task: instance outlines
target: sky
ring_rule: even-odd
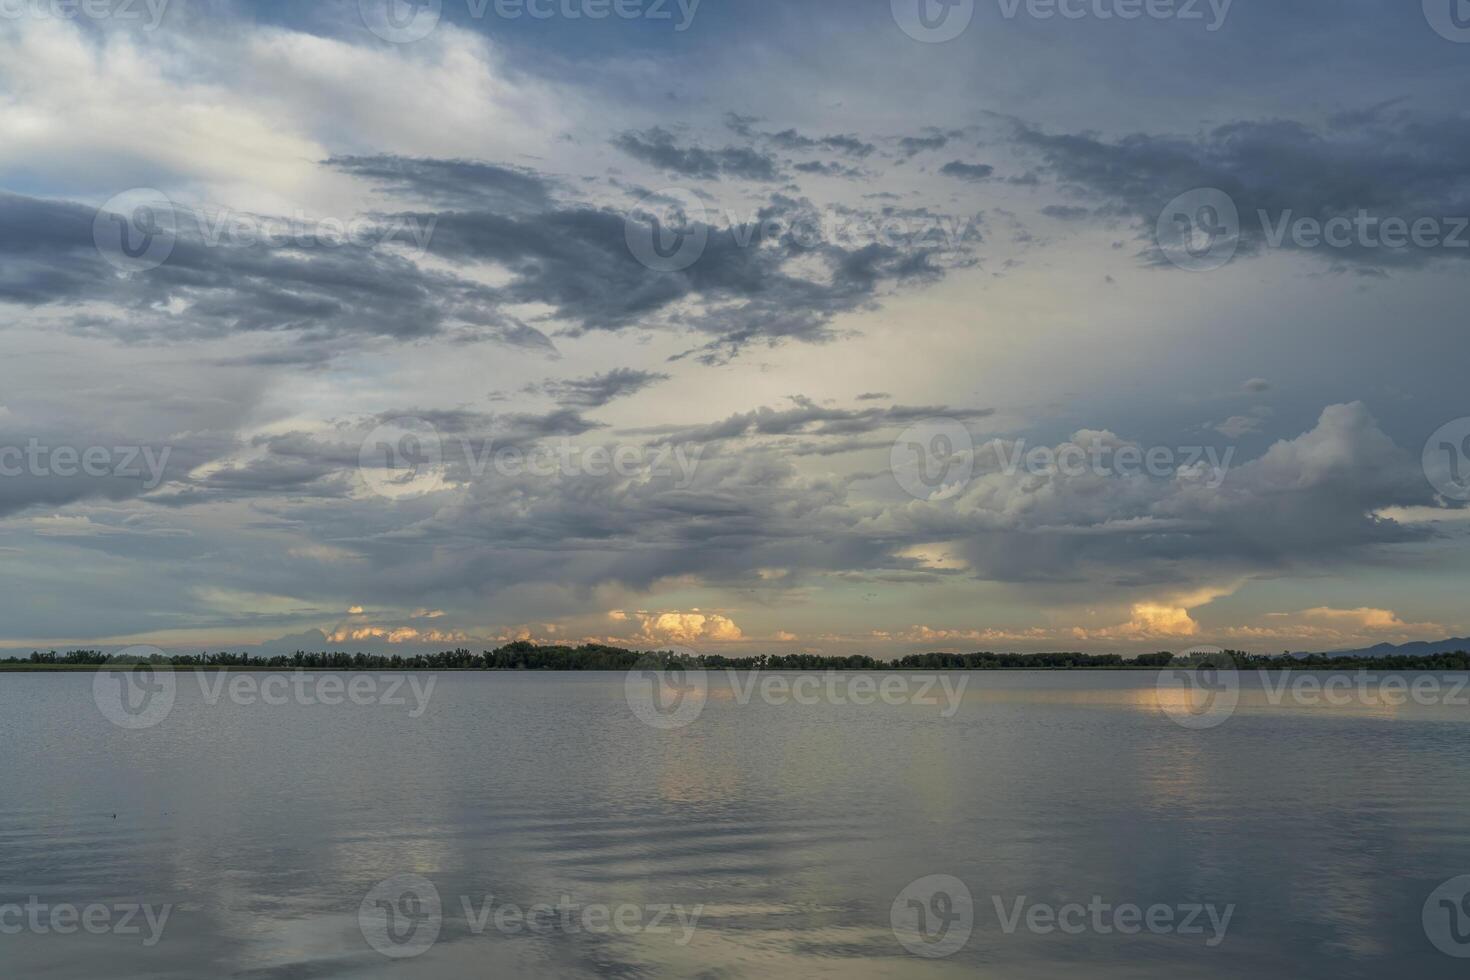
[[[0,0],[0,591],[0,648],[339,649],[406,653],[532,639],[721,653],[978,651],[1330,650],[1469,634],[1470,402],[1464,391],[1470,258],[1470,22],[1456,0],[761,0],[327,0],[311,4],[217,0]]]

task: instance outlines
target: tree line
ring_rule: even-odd
[[[718,655],[695,656],[669,652],[647,653],[598,644],[543,646],[520,640],[497,649],[475,653],[467,649],[409,656],[334,652],[305,652],[264,657],[240,653],[200,653],[121,658],[93,650],[34,652],[27,658],[0,659],[0,667],[79,667],[146,663],[184,669],[318,670],[464,670],[627,671],[640,666],[713,669],[811,671],[842,670],[1010,670],[1160,669],[1175,659],[1171,652],[1147,653],[1128,658],[1118,654],[1050,653],[933,653],[906,655],[890,662],[865,655],[835,656],[788,654],[729,657]],[[1470,653],[1463,651],[1421,656],[1381,657],[1262,655],[1226,650],[1238,669],[1356,669],[1470,671]]]

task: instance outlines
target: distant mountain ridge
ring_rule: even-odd
[[[1431,656],[1436,654],[1453,653],[1470,650],[1470,638],[1450,638],[1437,641],[1417,641],[1398,645],[1387,643],[1381,643],[1367,648],[1331,651],[1323,655],[1329,656],[1369,657],[1418,656]]]

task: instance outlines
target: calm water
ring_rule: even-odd
[[[179,676],[174,709],[154,728],[122,731],[98,711],[91,674],[0,674],[0,905],[102,907],[114,922],[128,904],[173,907],[154,944],[141,913],[142,935],[9,929],[0,938],[0,975],[54,978],[597,976],[601,977],[930,976],[1057,977],[1064,969],[1101,977],[1450,977],[1470,968],[1433,947],[1420,918],[1427,899],[1445,879],[1470,872],[1470,709],[1459,706],[1273,706],[1249,678],[1234,717],[1211,730],[1184,729],[1159,710],[1153,673],[975,673],[952,718],[932,704],[741,703],[717,676],[697,721],[666,731],[641,723],[627,705],[622,674],[441,674],[420,717],[408,706],[211,703],[192,675]],[[1223,938],[1178,932],[1006,931],[996,910],[1087,903],[1094,896],[1110,904],[1235,907]],[[926,905],[935,915],[972,916],[969,942],[946,958],[914,956],[895,937],[890,908],[909,883],[933,874],[963,881],[974,905]],[[416,957],[391,960],[370,946],[358,912],[378,882],[393,878],[388,906],[416,931],[427,906],[409,902],[402,881],[431,881],[442,902],[438,941]],[[692,930],[648,928],[659,905],[699,911]],[[580,918],[587,907],[628,911],[621,930]],[[513,910],[560,904],[573,912],[541,913],[534,931],[518,926]],[[504,928],[477,927],[475,912],[507,909]]]

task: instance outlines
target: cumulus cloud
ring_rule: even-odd
[[[632,615],[640,626],[640,635],[637,639],[644,642],[671,642],[683,644],[735,642],[744,638],[742,631],[730,618],[720,614],[702,612],[696,609],[688,612],[639,612]],[[627,621],[629,615],[615,610],[610,616],[616,621]]]

